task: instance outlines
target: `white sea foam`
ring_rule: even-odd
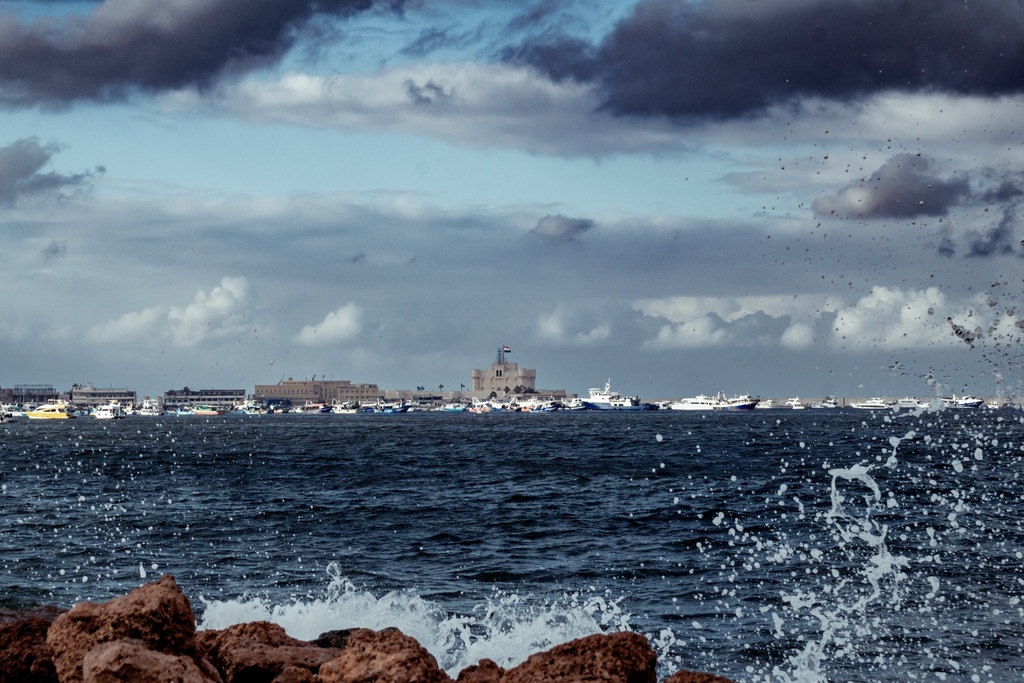
[[[515,594],[496,592],[466,616],[447,613],[443,607],[410,591],[389,592],[379,597],[357,587],[333,563],[328,567],[329,585],[323,597],[293,600],[282,605],[258,597],[223,600],[200,598],[203,606],[198,629],[222,629],[234,624],[260,620],[270,621],[283,627],[288,634],[299,639],[310,640],[327,631],[359,627],[377,630],[389,627],[396,627],[422,644],[452,677],[467,666],[488,658],[507,668],[521,663],[530,655],[583,636],[604,632],[630,630],[629,616],[620,609],[621,598],[589,594],[569,594],[553,601],[540,601]]]

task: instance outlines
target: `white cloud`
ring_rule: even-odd
[[[329,346],[352,341],[357,339],[362,330],[362,323],[363,313],[360,307],[352,301],[325,315],[324,319],[316,325],[306,326],[295,336],[294,341],[305,346]]]
[[[780,339],[780,344],[787,349],[796,350],[800,350],[810,348],[813,344],[815,340],[813,329],[808,325],[801,323],[797,323],[792,325],[786,329]]]
[[[369,75],[341,74],[329,76],[289,73],[273,81],[250,77],[207,94],[184,90],[163,99],[169,109],[207,107],[248,120],[299,125],[307,127],[420,134],[471,147],[506,147],[544,154],[598,156],[624,151],[667,153],[683,148],[676,127],[666,121],[626,119],[599,112],[600,98],[594,86],[567,79],[557,82],[528,67],[505,64],[456,63],[452,64],[419,64],[385,69]]]
[[[93,325],[85,332],[85,339],[96,344],[152,342],[167,338],[174,346],[191,347],[208,338],[218,338],[241,333],[245,326],[243,321],[247,314],[244,308],[248,290],[248,281],[243,277],[224,277],[220,285],[209,292],[197,292],[191,303],[185,306],[156,306],[133,312],[124,313],[115,319]]]
[[[118,318],[97,324],[88,329],[85,336],[88,341],[99,344],[138,340],[156,336],[167,321],[165,308],[159,307],[150,307],[141,311],[125,313]]]
[[[670,319],[645,346],[655,350],[744,347],[766,344],[797,351],[808,349],[820,341],[836,350],[863,351],[929,349],[948,349],[963,345],[966,337],[976,345],[1015,342],[1022,337],[1022,325],[1014,310],[1001,311],[983,295],[951,303],[937,287],[918,290],[876,286],[866,295],[852,303],[844,303],[833,297],[798,296],[790,297],[678,297],[638,302],[635,307],[646,315]],[[831,326],[831,332],[815,332],[827,323]],[[959,337],[953,324],[961,330]]]
[[[611,338],[611,325],[606,321],[592,321],[584,320],[580,314],[570,313],[566,308],[559,306],[556,310],[538,317],[537,328],[537,334],[540,339],[559,345],[572,346],[583,346],[594,345]]]
[[[707,348],[727,345],[732,346],[735,342],[729,332],[710,316],[705,315],[693,318],[687,322],[661,326],[655,338],[646,342],[645,346],[654,350],[687,349]]]
[[[182,308],[172,306],[167,314],[173,330],[173,341],[179,345],[191,346],[208,337],[221,337],[238,332],[241,328],[241,319],[244,314],[243,306],[247,297],[248,283],[244,277],[223,277],[221,285],[206,293],[201,291],[196,294],[192,303]]]
[[[897,288],[874,287],[869,295],[863,297],[853,305],[837,311],[832,340],[836,346],[858,349],[898,350],[920,348],[953,347],[963,343],[953,334],[947,318],[975,318],[969,302],[958,305],[950,304],[943,293],[937,288],[903,291]]]

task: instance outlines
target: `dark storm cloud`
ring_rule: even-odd
[[[93,177],[92,173],[66,175],[39,172],[60,149],[56,144],[41,145],[37,139],[29,138],[17,141],[5,147],[0,147],[0,204],[11,205],[20,197],[39,194],[87,185]],[[96,173],[101,173],[103,169],[97,169]]]
[[[548,32],[504,53],[506,60],[528,62],[554,77],[596,82],[603,91],[605,108],[618,113],[696,118],[724,118],[746,115],[805,96],[844,100],[879,91],[940,92],[967,95],[1001,95],[1024,91],[1024,8],[1020,0],[940,0],[920,1],[862,0],[804,0],[780,2],[644,0],[597,45],[567,36],[552,37]]]
[[[868,178],[849,184],[841,190],[836,197],[824,197],[814,201],[813,208],[818,215],[834,215],[850,218],[908,218],[918,216],[943,216],[954,206],[969,196],[970,188],[967,178],[944,180],[929,173],[932,163],[930,157],[900,153],[891,159]]]
[[[986,257],[1013,254],[1016,241],[1015,237],[1016,213],[1013,207],[1007,207],[1002,218],[997,225],[984,234],[973,233],[969,235],[967,255],[971,257]]]
[[[571,218],[558,214],[546,216],[540,219],[537,224],[528,234],[537,238],[552,242],[574,242],[578,236],[591,229],[595,222],[589,219]]]
[[[349,16],[372,7],[374,0],[198,0],[186,3],[142,3],[126,0],[105,0],[86,15],[74,14],[59,19],[52,17],[28,23],[0,13],[0,102],[9,106],[59,105],[78,100],[119,100],[139,90],[152,92],[192,85],[204,86],[225,73],[250,69],[282,57],[313,19],[321,15]],[[396,10],[401,7],[401,0],[392,0],[386,5]]]

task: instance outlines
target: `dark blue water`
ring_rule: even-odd
[[[509,667],[539,649],[599,630],[628,629],[646,634],[659,653],[661,678],[679,668],[714,671],[740,681],[1020,680],[1024,675],[1024,523],[1024,426],[1021,411],[945,411],[915,415],[837,410],[776,411],[745,414],[629,413],[330,415],[130,418],[118,421],[21,422],[0,427],[0,607],[110,599],[168,571],[191,597],[203,628],[268,617],[303,639],[332,628],[397,626],[422,641],[451,673],[486,656]]]

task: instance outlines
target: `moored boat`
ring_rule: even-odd
[[[973,396],[958,396],[954,394],[951,398],[942,398],[941,401],[946,407],[955,408],[964,408],[971,409],[978,408],[984,405],[984,400]]]
[[[63,402],[49,403],[43,404],[35,408],[26,411],[26,416],[30,419],[70,419],[76,416],[74,412],[68,404]]]
[[[801,410],[806,408],[806,407],[797,396],[789,399],[785,402],[786,406],[791,409]]]
[[[884,410],[892,407],[892,404],[879,397],[873,397],[864,401],[850,403],[850,406],[855,409],[868,410]]]
[[[611,390],[610,378],[603,388],[588,388],[588,397],[582,400],[585,408],[589,410],[656,410],[657,406],[651,403],[641,403],[638,396],[628,397],[622,396],[619,392]]]
[[[213,405],[205,404],[198,404],[194,406],[193,405],[191,413],[196,416],[215,416],[222,415],[226,412],[224,409]]]
[[[126,417],[126,413],[119,401],[114,400],[105,405],[97,406],[93,412],[93,416],[98,419],[122,419]]]

